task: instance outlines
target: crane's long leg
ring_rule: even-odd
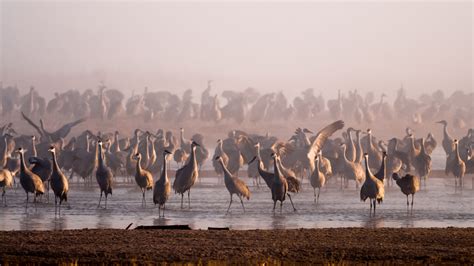
[[[233,194],[230,194],[230,201],[226,214],[229,212],[232,202]]]
[[[245,213],[245,208],[243,203],[242,196],[239,196],[241,203],[244,213]]]
[[[370,212],[369,212],[371,216],[372,212],[372,201],[369,197],[370,207]]]
[[[2,198],[2,203],[4,203],[4,206],[7,206],[6,194],[5,187],[3,187]]]
[[[376,207],[376,199],[374,199],[373,202],[374,211],[374,215],[375,217]]]
[[[97,208],[101,207],[100,206],[101,201],[103,192],[101,190],[99,201]]]
[[[296,208],[295,208],[290,194],[288,192],[287,194],[290,200],[290,202],[292,206],[294,211],[296,211]]]
[[[188,208],[190,209],[191,208],[190,205],[190,188],[188,191]]]
[[[319,198],[321,187],[319,187],[318,190],[317,199],[316,203],[320,202],[319,201]]]
[[[184,197],[184,193],[182,193],[181,204],[181,209],[183,209],[183,203]]]
[[[55,194],[55,216],[57,213],[57,197]]]
[[[411,205],[411,209],[413,212],[414,198],[414,194],[412,194],[412,200]]]
[[[274,200],[273,212],[275,212],[276,202],[276,200]]]
[[[26,203],[26,208],[25,206],[26,210],[28,206],[29,196],[28,192],[26,192],[27,196]]]
[[[316,204],[316,188],[313,188],[314,192],[314,201]]]
[[[165,216],[165,212],[166,206],[167,205],[163,204],[163,209],[162,214],[163,212],[163,219]]]
[[[159,218],[161,217],[161,206],[162,205],[158,204],[158,208]]]
[[[107,201],[108,197],[107,193],[105,193],[105,209],[107,209]]]
[[[282,207],[283,201],[280,201],[280,213],[282,213]]]

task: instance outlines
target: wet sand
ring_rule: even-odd
[[[339,263],[343,262],[358,263],[366,262],[385,263],[451,263],[474,264],[474,228],[422,228],[406,229],[384,228],[373,229],[361,228],[334,228],[329,229],[263,230],[233,231],[185,230],[120,230],[114,229],[47,231],[5,231],[0,233],[0,256],[2,264],[27,262],[44,263],[100,263],[105,262],[128,263],[154,263],[158,262],[179,263],[203,263],[207,264],[218,263],[256,264],[266,262],[270,264],[291,263]]]

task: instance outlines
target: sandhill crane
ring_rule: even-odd
[[[344,128],[344,123],[342,120],[338,120],[325,127],[318,132],[315,139],[311,143],[311,145],[306,148],[306,157],[304,163],[309,165],[309,176],[313,172],[315,167],[314,164],[314,159],[316,155],[322,148],[327,139],[338,130]]]
[[[275,178],[275,174],[264,169],[264,165],[261,158],[260,151],[260,143],[257,143],[255,146],[257,150],[257,155],[247,164],[251,164],[253,161],[257,160],[257,169],[259,174],[265,182],[271,191]],[[300,186],[300,181],[295,178],[289,175],[287,179],[284,174],[281,174],[288,184],[287,191],[287,195],[289,199],[294,211],[296,211],[292,198],[289,192],[294,193],[298,193]],[[277,160],[277,165],[281,164],[279,157]],[[281,173],[281,169],[279,166],[280,173]]]
[[[153,179],[152,174],[148,171],[144,169],[142,169],[141,162],[141,155],[140,153],[136,153],[135,158],[137,160],[136,167],[135,180],[137,184],[140,188],[142,192],[142,205],[146,205],[146,201],[145,196],[146,190],[151,190],[153,187]]]
[[[13,186],[13,176],[11,172],[7,169],[1,169],[0,172],[0,187],[2,187],[2,202],[4,205],[5,206],[7,205],[6,196],[6,189],[7,187],[10,188]]]
[[[230,194],[230,201],[226,214],[229,212],[233,199],[233,194],[236,194],[239,198],[240,199],[243,210],[245,213],[245,208],[243,202],[242,197],[246,197],[248,201],[250,198],[250,192],[248,186],[241,180],[237,177],[232,175],[228,170],[223,162],[221,157],[217,156],[214,160],[218,161],[222,168],[224,173],[224,182],[227,189]]]
[[[360,130],[356,130],[356,145],[355,143],[356,156],[354,162],[359,164],[362,163],[363,157],[363,149],[362,147],[360,135],[362,131]]]
[[[173,157],[174,161],[176,162],[178,167],[184,164],[188,158],[189,155],[186,152],[186,151],[181,148],[179,148],[175,150]]]
[[[55,196],[55,214],[57,208],[58,198],[59,200],[59,213],[60,215],[61,205],[64,199],[67,203],[67,196],[69,188],[68,181],[64,174],[62,172],[58,164],[56,156],[55,147],[51,146],[49,150],[52,156],[52,171],[50,180],[51,186]]]
[[[281,174],[287,182],[288,186],[287,191],[290,192],[294,193],[298,193],[300,189],[301,183],[296,177],[296,174],[290,169],[285,168],[282,163],[279,156],[276,157],[277,163],[277,165]],[[289,199],[294,211],[296,211],[296,209],[294,206],[291,195],[288,192],[287,195]]]
[[[20,183],[24,190],[25,190],[27,197],[26,204],[26,208],[28,205],[29,193],[33,193],[34,195],[34,201],[36,205],[36,199],[37,195],[42,195],[44,192],[44,187],[43,182],[42,182],[40,177],[33,173],[27,168],[25,163],[24,156],[25,151],[24,149],[20,147],[17,151],[19,153],[20,157]]]
[[[426,153],[425,148],[424,140],[422,137],[421,141],[420,150],[419,152],[413,160],[413,165],[416,171],[419,175],[419,176],[423,178],[426,185],[426,179],[431,171],[431,166],[432,162],[431,161],[431,157]]]
[[[224,152],[223,147],[223,141],[220,139],[217,140],[217,145],[214,154],[214,158],[216,157],[220,157],[224,164],[225,165],[227,166],[229,159],[226,153]],[[220,166],[218,161],[217,160],[213,160],[213,166],[218,176],[223,176],[224,172],[222,167]]]
[[[415,193],[420,190],[420,181],[418,177],[410,174],[406,174],[405,176],[401,177],[397,173],[393,173],[392,177],[396,182],[396,183],[400,188],[403,194],[405,194],[407,198],[407,210],[409,206],[409,200],[407,196],[412,195],[411,209],[412,208],[413,210],[414,197]]]
[[[452,159],[451,166],[451,171],[455,177],[455,184],[456,188],[458,185],[462,190],[463,184],[463,178],[466,170],[466,166],[463,160],[460,158],[459,153],[458,140],[456,139],[453,141],[454,145],[454,158]],[[458,181],[459,178],[459,183]]]
[[[370,128],[368,129],[367,130],[367,134],[366,141],[364,149],[369,156],[369,166],[373,169],[377,169],[381,163],[382,159],[382,155],[381,154],[374,143],[375,141],[372,134],[372,130]]]
[[[326,177],[324,173],[320,171],[320,154],[318,154],[315,159],[315,169],[312,174],[310,180],[311,186],[313,187],[314,191],[314,202],[318,203],[319,199],[320,189],[325,185],[326,181]],[[318,188],[318,192],[316,196],[316,188]]]
[[[365,202],[368,197],[370,201],[370,211],[372,211],[372,206],[375,214],[376,206],[377,202],[380,204],[383,200],[384,196],[384,186],[383,182],[376,178],[371,172],[368,161],[369,161],[369,156],[366,152],[364,155],[365,159],[366,177],[360,191],[360,199]]]
[[[97,154],[97,159],[98,163],[96,173],[96,179],[99,185],[100,189],[100,197],[98,207],[99,209],[101,203],[102,195],[105,194],[105,208],[107,208],[107,202],[108,194],[112,195],[112,191],[113,175],[111,170],[105,163],[103,157],[103,149],[102,145],[104,145],[100,139],[97,144],[98,153]]]
[[[346,132],[347,136],[346,141],[346,156],[349,161],[354,162],[356,158],[356,147],[352,138],[352,136],[351,132],[355,130],[351,127],[349,127]]]
[[[443,135],[442,146],[446,154],[448,155],[452,153],[454,149],[453,144],[453,139],[448,132],[447,127],[448,124],[446,120],[442,120],[437,122],[435,122],[443,125]]]
[[[175,192],[181,194],[181,208],[183,208],[183,202],[184,194],[187,190],[188,194],[188,205],[190,209],[190,189],[195,183],[198,178],[199,174],[197,162],[195,156],[195,151],[197,146],[200,146],[196,142],[192,142],[191,147],[191,154],[189,159],[187,163],[182,167],[176,171],[175,179],[173,184],[173,188]]]
[[[164,150],[163,155],[163,167],[161,174],[160,179],[155,182],[155,184],[153,192],[153,201],[155,205],[158,204],[158,208],[159,216],[160,218],[160,213],[162,207],[163,209],[163,216],[164,218],[165,206],[166,202],[168,199],[170,195],[171,191],[171,186],[168,178],[167,171],[167,156],[171,154],[168,150]]]
[[[50,160],[46,158],[32,157],[31,156],[28,160],[30,164],[30,167],[32,172],[40,177],[43,183],[46,187],[46,195],[49,202],[49,196],[50,180],[52,172],[52,165]]]
[[[319,155],[319,159],[320,169],[323,174],[327,177],[329,177],[333,175],[332,165],[331,164],[330,160],[322,155],[322,150],[320,150],[318,154]]]
[[[342,159],[343,166],[342,175],[343,180],[347,181],[350,180],[354,180],[356,183],[356,187],[358,187],[358,185],[362,183],[365,174],[361,164],[359,163],[352,162],[347,159],[345,153],[346,146],[343,142],[340,146],[341,146],[340,155]]]
[[[384,181],[386,177],[386,163],[387,153],[384,151],[382,155],[382,162],[380,168],[376,174],[375,175],[376,178],[381,181],[384,182]]]
[[[400,171],[403,165],[403,161],[400,159],[400,155],[404,154],[406,158],[406,154],[401,152],[397,150],[397,142],[398,142],[397,138],[393,138],[389,140],[387,148],[387,155],[388,155],[386,163],[386,176],[390,177],[394,173],[396,173]],[[406,159],[408,165],[408,159]]]
[[[288,184],[286,180],[282,174],[281,173],[278,166],[277,159],[278,155],[274,153],[272,156],[274,159],[274,177],[271,188],[272,195],[272,199],[274,203],[273,210],[274,213],[275,209],[277,200],[278,201],[280,201],[280,212],[282,212],[282,205],[288,190]]]
[[[428,133],[428,135],[425,141],[425,149],[427,154],[430,155],[431,155],[433,151],[437,146],[437,142],[432,133]]]

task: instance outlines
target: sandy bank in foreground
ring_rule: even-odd
[[[118,262],[127,263],[136,261],[143,262],[228,262],[232,263],[285,262],[299,262],[318,263],[347,261],[352,262],[361,262],[366,261],[379,262],[388,261],[404,263],[421,262],[425,263],[444,262],[474,263],[474,228],[400,229],[389,228],[373,229],[351,228],[331,229],[265,230],[236,231],[176,230],[77,230],[55,231],[12,231],[0,233],[0,262],[22,262],[27,261],[48,263],[69,262],[89,263],[108,262]]]

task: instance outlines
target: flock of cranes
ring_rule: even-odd
[[[165,122],[182,123],[188,121],[200,121],[212,124],[230,123],[239,125],[244,124],[257,125],[262,122],[287,121],[298,121],[304,123],[314,119],[329,117],[335,120],[341,119],[352,124],[363,124],[373,127],[380,121],[398,121],[411,126],[434,122],[439,117],[447,118],[457,130],[473,124],[472,111],[473,92],[454,91],[450,96],[440,90],[420,95],[419,98],[410,98],[402,85],[392,103],[388,102],[386,94],[377,95],[373,92],[362,93],[356,90],[339,91],[337,98],[325,100],[322,94],[318,95],[314,89],[306,89],[292,99],[287,97],[283,92],[260,93],[257,89],[249,88],[240,91],[234,90],[226,90],[218,92],[219,88],[210,80],[198,100],[193,99],[193,90],[189,89],[178,95],[169,91],[145,89],[140,93],[133,91],[131,96],[127,98],[121,90],[100,84],[97,90],[89,89],[82,91],[75,89],[66,90],[57,93],[48,101],[33,86],[22,95],[19,88],[13,85],[4,86],[0,81],[0,107],[3,117],[10,118],[20,111],[32,118],[51,117],[60,121],[78,120],[85,118],[101,121],[119,121],[129,118],[146,122]],[[180,156],[179,150],[174,156]]]
[[[209,157],[213,160],[213,167],[230,194],[229,213],[234,195],[238,197],[245,213],[243,198],[249,200],[251,196],[250,189],[239,175],[239,170],[247,163],[247,176],[259,187],[262,178],[270,191],[274,212],[279,201],[281,213],[283,202],[288,198],[296,212],[292,196],[300,191],[303,179],[307,177],[314,192],[314,202],[318,204],[321,190],[330,178],[340,177],[342,190],[352,182],[360,189],[360,200],[370,202],[370,210],[375,213],[376,205],[383,203],[386,183],[393,179],[406,197],[408,209],[410,194],[412,209],[415,194],[420,188],[421,178],[426,182],[431,170],[431,154],[438,144],[431,132],[426,138],[415,139],[413,130],[407,128],[404,139],[377,140],[370,128],[365,131],[350,127],[335,139],[332,135],[345,127],[345,123],[340,119],[328,125],[315,134],[311,130],[298,128],[287,142],[268,135],[251,134],[237,130],[230,131],[227,138],[218,140],[214,155],[210,157],[201,134],[196,134],[190,139],[186,139],[184,129],[180,129],[179,142],[170,131],[159,130],[155,133],[136,129],[132,137],[120,138],[120,132],[94,134],[87,130],[65,142],[66,137],[74,126],[83,122],[83,120],[68,123],[52,134],[44,129],[43,123],[39,126],[23,113],[24,119],[40,133],[39,144],[34,136],[18,135],[10,123],[0,128],[1,134],[0,149],[1,153],[0,185],[3,189],[2,200],[6,205],[5,188],[13,186],[15,176],[19,177],[20,184],[26,193],[26,207],[28,206],[29,194],[33,194],[35,204],[38,196],[45,194],[51,186],[55,197],[55,210],[60,213],[62,203],[68,199],[69,182],[75,174],[91,185],[94,175],[100,189],[99,208],[104,196],[106,209],[108,196],[112,194],[116,176],[135,177],[135,181],[141,191],[142,204],[146,206],[146,191],[153,190],[153,203],[159,207],[159,216],[163,215],[172,190],[181,196],[181,208],[184,208],[184,197],[187,193],[188,207],[191,208],[191,190],[198,180],[202,166]],[[446,174],[454,175],[456,189],[463,189],[463,175],[474,173],[474,160],[472,154],[472,145],[474,141],[474,130],[470,128],[467,135],[458,140],[450,137],[447,121],[439,121],[443,126],[442,146],[446,154]],[[169,163],[173,159],[179,167],[171,184],[168,174]],[[68,178],[63,172],[71,173]]]

